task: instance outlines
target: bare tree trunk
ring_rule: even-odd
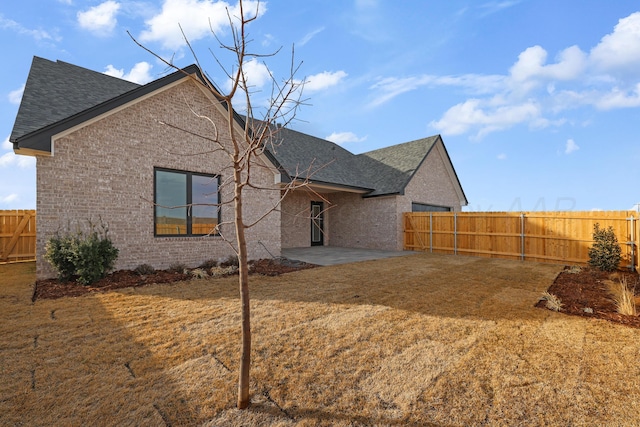
[[[230,72],[222,68],[232,84],[227,94],[223,95],[207,78],[205,73],[200,77],[190,74],[141,45],[132,37],[136,44],[151,53],[168,66],[182,71],[196,83],[213,95],[214,102],[220,102],[226,109],[230,143],[220,137],[213,118],[202,115],[191,109],[192,113],[201,118],[206,119],[213,125],[214,136],[210,138],[162,121],[161,123],[211,142],[214,149],[209,153],[220,152],[230,158],[233,169],[234,196],[233,200],[235,217],[234,222],[236,235],[239,275],[239,285],[242,315],[241,320],[241,356],[238,386],[237,408],[246,409],[250,404],[251,327],[247,243],[245,232],[263,219],[271,212],[276,211],[277,205],[256,218],[253,216],[250,223],[245,223],[243,216],[243,190],[245,186],[263,191],[251,181],[252,165],[266,166],[259,159],[264,153],[267,144],[272,147],[279,144],[274,132],[276,121],[282,120],[284,125],[294,119],[297,108],[304,103],[301,96],[305,80],[299,81],[293,77],[299,66],[294,66],[292,49],[292,62],[291,75],[283,82],[276,81],[269,70],[272,86],[271,103],[266,112],[264,122],[254,128],[253,113],[251,102],[253,90],[247,80],[245,64],[256,59],[272,56],[277,53],[263,55],[246,51],[248,41],[245,31],[248,24],[257,19],[260,2],[255,2],[255,14],[244,15],[243,0],[239,0],[240,13],[235,17],[227,10],[233,43],[227,46],[214,34],[220,43],[220,47],[235,54],[237,62]],[[237,93],[245,95],[247,117],[242,131],[238,129],[232,102]],[[296,178],[287,189],[300,188],[307,184],[308,176],[301,185]],[[183,32],[187,45],[195,57],[195,52]],[[232,201],[221,201],[220,207]],[[268,188],[280,193],[281,188]]]
[[[241,176],[239,168],[235,168],[234,174],[235,182],[235,225],[237,237],[239,269],[239,279],[240,295],[242,310],[241,330],[242,335],[241,342],[241,360],[238,387],[238,398],[237,405],[238,409],[245,409],[249,406],[250,400],[249,393],[251,350],[250,301],[246,242],[245,233],[245,226],[243,221]]]

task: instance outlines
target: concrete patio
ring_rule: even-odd
[[[390,251],[366,249],[354,248],[348,248],[329,246],[311,246],[313,247],[286,248],[281,250],[282,256],[292,260],[296,260],[318,265],[326,266],[379,259],[404,256],[415,254],[415,252],[409,251]]]

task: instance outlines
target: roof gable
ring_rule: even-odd
[[[32,132],[71,116],[110,99],[139,87],[140,85],[60,61],[53,62],[39,57],[34,57],[27,80],[21,102],[10,138],[12,142]]]
[[[155,80],[142,86],[58,61],[56,63],[38,58],[33,60],[36,67],[30,71],[28,82],[35,82],[29,90],[27,97],[23,97],[18,115],[28,125],[29,133],[24,133],[25,126],[15,123],[14,132],[18,125],[18,136],[9,138],[14,145],[14,151],[20,154],[51,153],[53,136],[88,123],[99,116],[113,112],[131,102],[135,102],[153,94],[155,91],[165,89],[191,75],[196,75],[198,79],[204,79],[197,66],[192,65]],[[66,81],[59,73],[63,69],[70,70],[82,84],[78,85],[79,89],[70,90],[78,99],[82,98],[84,93],[93,90],[96,84],[99,88],[104,83],[105,87],[93,95],[86,95],[86,99],[78,102],[79,106],[67,105],[74,103],[74,99],[68,96],[59,80]],[[59,109],[47,108],[47,102],[58,103]],[[44,107],[45,112],[39,114],[37,110]],[[50,74],[45,71],[53,69],[58,71]],[[36,89],[45,87],[41,92]],[[56,88],[55,91],[46,87]]]
[[[370,196],[389,194],[402,194],[405,188],[436,142],[440,139],[439,135],[429,137],[360,154],[358,157],[363,173],[367,176],[367,180],[375,191],[368,195]]]

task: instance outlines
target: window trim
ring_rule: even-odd
[[[154,167],[153,178],[153,227],[154,237],[172,237],[176,238],[193,237],[220,236],[219,229],[217,233],[206,234],[193,234],[192,231],[193,220],[191,203],[193,194],[192,187],[192,180],[193,176],[199,176],[216,179],[218,199],[218,203],[221,204],[220,195],[221,176],[218,174],[213,174],[158,167]],[[186,175],[186,204],[187,208],[186,227],[186,234],[157,234],[157,210],[158,206],[156,205],[157,197],[157,172],[168,172]],[[221,206],[218,206],[217,217],[217,224],[221,224]]]

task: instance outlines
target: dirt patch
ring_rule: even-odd
[[[94,292],[104,292],[117,289],[164,283],[164,284],[190,280],[193,276],[186,272],[179,272],[164,270],[158,270],[151,274],[142,275],[130,270],[120,270],[109,274],[102,279],[89,286],[85,286],[73,280],[62,282],[57,279],[36,280],[32,301],[39,299],[55,299],[65,297],[75,297]],[[299,270],[317,267],[316,265],[282,258],[264,259],[250,262],[250,274],[256,274],[268,276],[274,276]]]
[[[610,273],[587,267],[582,268],[566,267],[557,277],[548,290],[549,293],[558,297],[563,305],[560,312],[571,315],[602,319],[640,329],[640,316],[630,316],[619,314],[612,295],[606,282],[610,280],[616,281],[626,276],[628,286],[635,290],[637,302],[640,291],[640,279],[637,273],[625,272]],[[535,305],[541,308],[545,308],[546,301],[542,300]]]

